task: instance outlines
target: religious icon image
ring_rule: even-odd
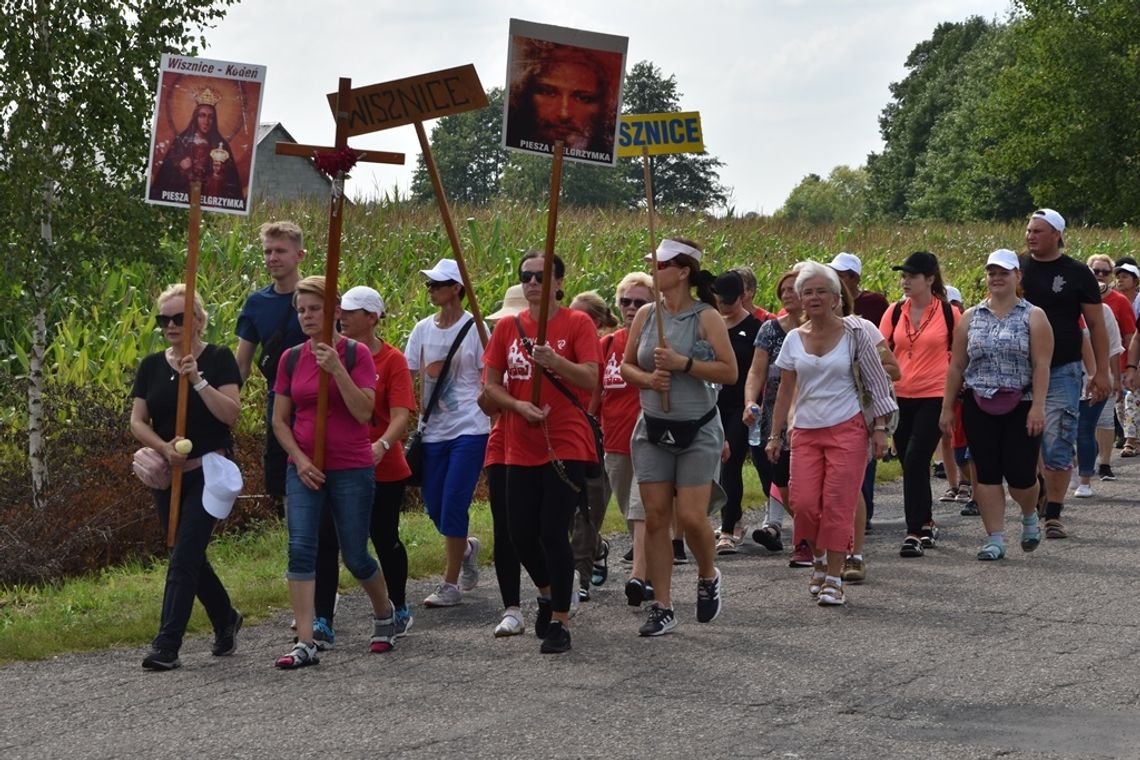
[[[157,204],[188,207],[191,182],[198,181],[201,188],[201,205],[204,209],[241,214],[248,214],[259,110],[265,67],[164,55],[159,87],[148,175],[147,201]]]
[[[504,147],[539,154],[551,154],[555,141],[563,141],[565,159],[589,163],[614,165],[616,161],[615,145],[620,107],[627,38],[511,19],[508,58],[507,104],[504,116]]]

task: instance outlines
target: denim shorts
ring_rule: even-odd
[[[365,582],[374,578],[379,569],[378,561],[369,554],[367,545],[373,507],[374,471],[372,467],[325,471],[326,481],[320,490],[311,490],[299,480],[294,464],[289,463],[286,472],[287,520],[289,543],[287,579],[300,581],[313,580],[316,576],[316,561],[322,510],[326,503],[332,514],[344,564],[358,581]]]
[[[1042,459],[1046,469],[1057,471],[1067,471],[1072,469],[1074,451],[1077,438],[1079,407],[1083,377],[1081,361],[1053,367],[1050,372],[1050,381],[1045,407],[1045,424],[1042,439]]]

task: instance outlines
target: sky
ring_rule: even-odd
[[[702,4],[675,2],[532,2],[528,0],[380,0],[364,3],[341,0],[241,0],[217,27],[207,31],[203,57],[268,66],[260,121],[281,122],[299,143],[332,144],[336,127],[324,96],[336,90],[339,76],[351,77],[354,88],[472,63],[485,89],[505,84],[509,18],[516,18],[630,37],[626,71],[636,62],[650,59],[666,76],[676,75],[683,110],[699,110],[706,149],[726,163],[719,173],[736,213],[774,213],[807,173],[825,176],[837,165],[862,166],[868,153],[882,150],[877,117],[890,98],[889,84],[906,76],[905,57],[943,21],[961,21],[973,15],[1004,21],[1011,0],[706,0]],[[413,125],[353,138],[351,147],[405,152],[404,167],[360,165],[352,172],[348,193],[357,198],[408,192],[419,149]]]

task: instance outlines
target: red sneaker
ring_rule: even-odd
[[[806,541],[800,541],[796,546],[789,562],[789,567],[811,567],[813,563],[813,557],[810,549]]]

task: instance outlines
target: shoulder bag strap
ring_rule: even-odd
[[[589,417],[589,413],[573,393],[557,378],[547,369],[536,363],[532,362],[532,364],[540,369],[547,380],[559,391],[570,400],[573,405]],[[528,356],[533,357],[530,340],[526,335],[521,323],[521,319],[516,315],[514,319],[518,332],[520,336],[520,340]]]
[[[474,323],[475,319],[471,318],[460,330],[453,342],[446,357],[444,364],[438,377],[430,399],[421,416],[421,427],[426,424],[439,399],[443,384],[447,376],[452,360],[460,345]]]

